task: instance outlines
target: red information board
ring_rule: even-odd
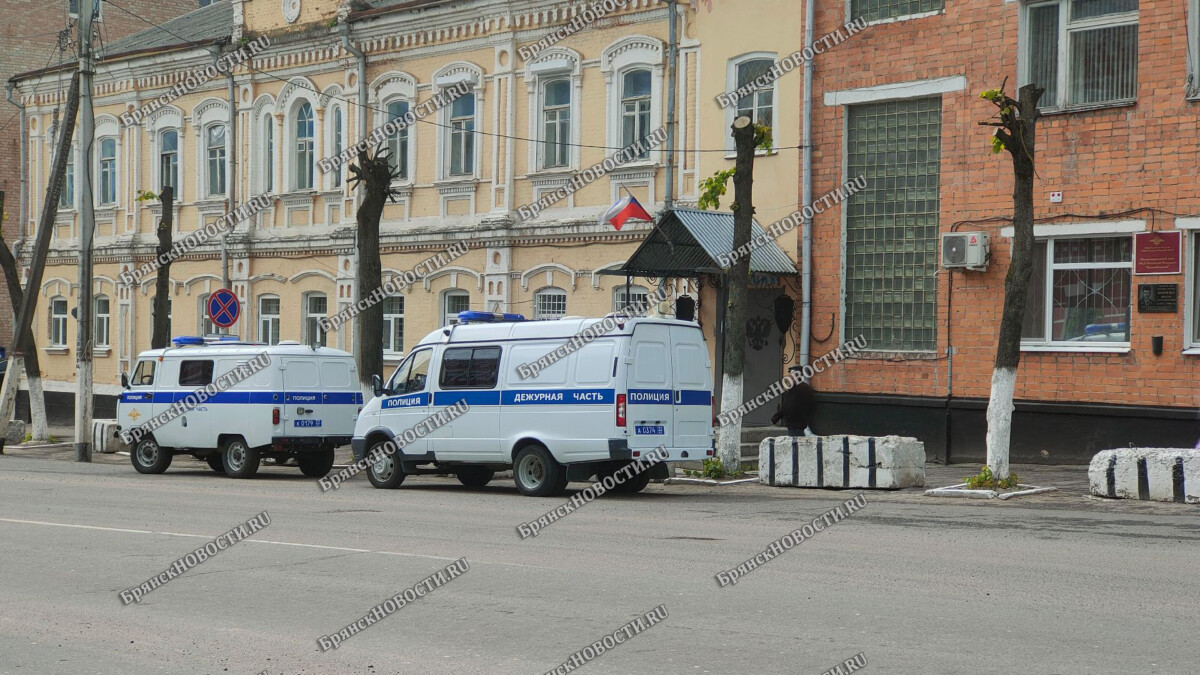
[[[1182,232],[1178,231],[1169,231],[1165,232],[1143,232],[1134,234],[1134,274],[1143,275],[1156,275],[1179,274],[1181,269]]]

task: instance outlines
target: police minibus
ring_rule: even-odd
[[[175,454],[189,454],[207,461],[209,467],[230,477],[247,478],[255,475],[264,457],[282,465],[292,457],[306,476],[325,476],[332,467],[336,448],[349,443],[363,398],[353,356],[345,351],[285,341],[272,346],[233,340],[210,341],[199,337],[178,337],[171,348],[150,350],[139,354],[131,378],[122,373],[123,391],[117,405],[117,437],[134,438],[130,451],[132,464],[140,473],[161,473],[169,467]],[[234,384],[196,404],[196,393],[229,382]],[[239,365],[267,364],[244,379],[237,379]]]
[[[554,320],[525,321],[521,316],[463,311],[457,323],[432,332],[419,342],[386,381],[376,380],[375,397],[365,405],[357,423],[352,444],[355,460],[361,459],[433,415],[463,400],[469,407],[466,412],[368,467],[368,478],[376,488],[396,488],[408,475],[453,473],[464,486],[485,486],[497,471],[513,469],[516,485],[523,494],[540,497],[562,493],[568,482],[606,477],[664,445],[666,461],[700,460],[713,454],[712,379],[711,363],[701,329],[696,322],[661,318],[610,318],[611,329],[581,347],[577,336],[604,319],[571,317]],[[622,482],[615,491],[631,493],[641,491],[652,478],[666,478],[667,466],[661,463]],[[557,350],[570,352],[548,365],[546,357]],[[533,375],[528,365],[540,362],[544,365]],[[565,345],[577,347],[574,351],[559,349]]]

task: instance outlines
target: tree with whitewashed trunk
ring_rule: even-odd
[[[1036,124],[1040,115],[1037,106],[1045,89],[1029,84],[1019,88],[1017,101],[1006,95],[1003,87],[983,92],[980,96],[997,107],[997,114],[979,125],[996,127],[991,141],[993,153],[1008,152],[1011,158],[1014,175],[1013,204],[1013,221],[1014,233],[1011,258],[1005,281],[1004,301],[986,419],[987,465],[996,481],[1008,479],[1014,392],[1019,364],[1022,323],[1026,307],[1029,284],[1033,269],[1034,227],[1033,193],[1035,173]]]

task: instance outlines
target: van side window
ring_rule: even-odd
[[[214,369],[214,361],[210,360],[183,360],[180,365],[179,385],[184,386],[204,386],[211,383]]]
[[[417,352],[413,355],[412,366],[408,373],[402,389],[396,393],[409,393],[425,391],[432,350],[427,350]]]
[[[442,389],[453,389],[472,388],[491,389],[496,385],[501,351],[499,347],[448,348],[443,355],[439,384]]]
[[[143,360],[138,362],[131,381],[133,386],[148,386],[154,384],[154,380],[156,365],[156,361],[152,360]]]

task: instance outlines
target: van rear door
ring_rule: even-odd
[[[673,422],[674,381],[672,372],[674,363],[671,353],[671,328],[668,324],[638,323],[634,329],[631,341],[627,371],[627,426],[630,449],[651,449],[663,444],[671,446],[674,437]]]
[[[284,389],[284,405],[281,414],[283,434],[288,437],[319,437],[325,435],[326,420],[330,418],[329,407],[321,399],[320,361],[315,357],[284,356],[280,358]]]
[[[362,405],[363,399],[359,385],[356,367],[352,358],[324,358],[319,361],[321,404],[324,408],[322,434],[324,436],[352,437],[355,426],[358,412]]]
[[[712,441],[712,393],[713,385],[711,364],[700,327],[671,325],[670,329],[672,357],[672,370],[674,377],[674,407],[673,414],[674,426],[673,447],[710,449]]]

